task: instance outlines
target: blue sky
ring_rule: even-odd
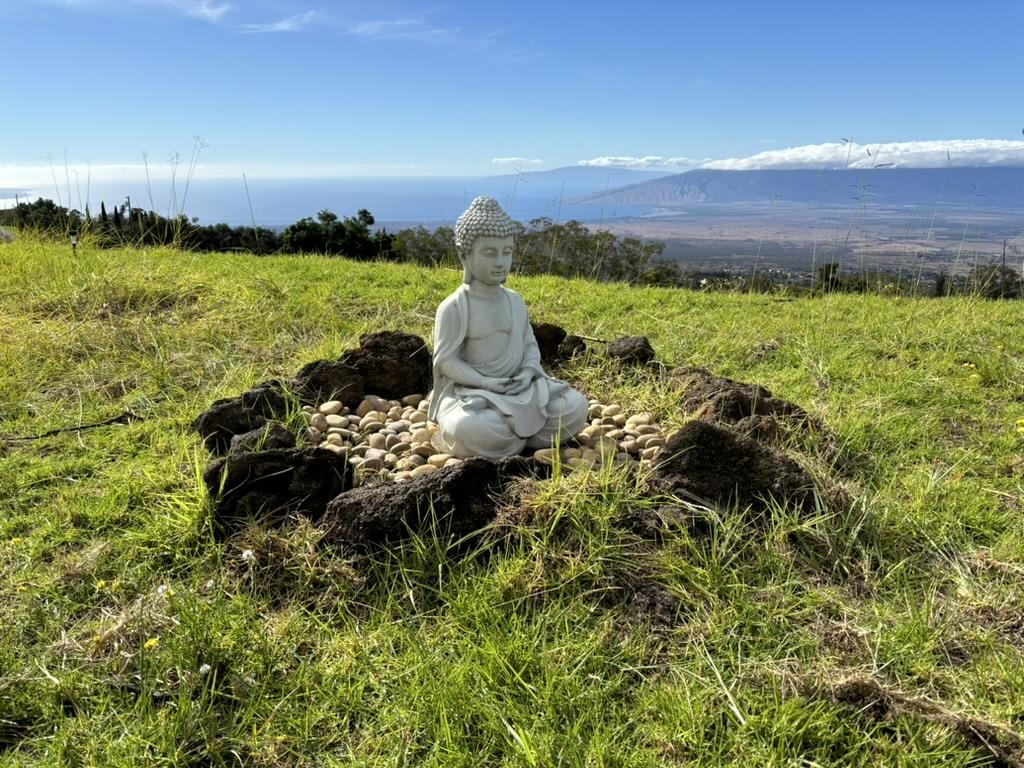
[[[1024,45],[1024,2],[741,2],[567,2],[527,0],[513,3],[376,0],[372,3],[317,0],[0,0],[4,21],[4,117],[0,121],[0,188],[39,184],[71,168],[98,180],[138,174],[144,159],[153,174],[186,173],[195,153],[198,177],[264,177],[491,174],[590,163],[662,168],[787,166],[852,161],[867,163],[1013,162],[1024,165]]]

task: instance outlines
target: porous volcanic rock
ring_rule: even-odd
[[[532,329],[539,348],[542,363],[546,366],[552,366],[558,364],[562,359],[560,347],[567,335],[565,330],[558,326],[550,323],[531,323]]]
[[[204,483],[214,503],[214,530],[220,538],[238,531],[249,521],[256,520],[266,524],[278,525],[294,514],[301,514],[315,521],[321,517],[329,501],[351,486],[351,470],[345,458],[330,451],[316,448],[285,448],[233,453],[209,463],[203,475]]]
[[[679,405],[686,411],[694,413],[695,418],[709,422],[735,425],[749,418],[759,416],[770,416],[795,422],[806,422],[809,418],[807,412],[799,406],[784,399],[775,397],[769,390],[759,385],[740,382],[716,375],[702,368],[677,368],[670,373],[670,381],[683,390]]]
[[[631,364],[642,365],[649,363],[655,359],[655,352],[648,339],[644,336],[625,336],[608,343],[607,354],[610,358]]]
[[[582,337],[572,334],[568,334],[560,343],[558,349],[558,355],[560,360],[569,360],[577,356],[585,353],[587,348],[585,341]]]
[[[674,495],[708,506],[729,509],[734,505],[757,515],[764,512],[772,500],[810,512],[815,508],[816,485],[810,474],[795,461],[776,450],[725,427],[698,420],[689,422],[670,437],[653,470],[650,486],[657,493]]]
[[[714,424],[732,426],[738,433],[769,445],[779,444],[785,436],[795,433],[806,433],[813,427],[822,432],[827,430],[798,405],[773,395],[769,390],[760,385],[740,382],[713,374],[703,368],[676,368],[670,375],[670,382],[683,390],[679,401],[682,409],[693,414],[696,419]]]
[[[436,525],[440,532],[459,538],[480,530],[497,516],[496,498],[513,478],[526,476],[536,471],[536,463],[522,456],[501,459],[469,458],[459,464],[417,477],[405,483],[392,483],[357,487],[340,494],[329,503],[321,523],[326,532],[325,540],[358,550],[371,550]]]
[[[296,393],[304,403],[317,404],[333,400],[340,401],[352,409],[361,401],[364,395],[364,379],[356,369],[350,365],[340,361],[316,360],[303,366],[296,377],[293,384]]]
[[[398,331],[382,331],[361,336],[358,349],[345,352],[338,361],[353,368],[364,380],[364,389],[387,399],[400,399],[408,395],[429,392],[432,386],[432,355],[424,340],[419,336]]]
[[[278,422],[267,422],[263,426],[245,433],[233,436],[230,442],[229,453],[249,452],[263,450],[283,449],[294,448],[296,444],[296,435],[290,430]]]
[[[213,454],[221,456],[228,452],[233,437],[261,428],[269,421],[284,418],[287,408],[283,384],[275,380],[260,384],[237,397],[217,400],[193,422],[192,427],[203,437],[205,446]]]

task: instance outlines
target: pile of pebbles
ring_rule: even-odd
[[[423,395],[414,394],[395,401],[368,394],[354,410],[336,400],[302,408],[308,420],[305,438],[309,443],[345,456],[354,469],[356,484],[384,480],[402,482],[459,463],[463,460],[439,451],[431,441],[439,428],[427,418],[428,402]],[[589,400],[588,423],[572,440],[560,447],[535,450],[533,456],[537,461],[550,465],[558,463],[568,469],[599,467],[606,464],[631,465],[652,461],[667,441],[660,426],[652,413],[626,414],[621,406]]]

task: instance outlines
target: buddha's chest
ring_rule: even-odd
[[[467,340],[483,340],[495,334],[507,334],[512,331],[513,323],[511,309],[507,298],[503,294],[493,298],[482,298],[471,296],[469,300],[468,309]]]

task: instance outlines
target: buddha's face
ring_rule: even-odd
[[[475,239],[470,251],[465,260],[466,274],[470,282],[477,282],[491,286],[497,286],[504,282],[508,275],[511,268],[514,244],[514,237],[480,236]]]

